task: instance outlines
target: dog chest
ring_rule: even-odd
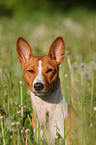
[[[52,138],[52,141],[56,136],[56,132],[60,133],[60,134],[64,139],[64,118],[66,118],[67,114],[67,105],[66,101],[64,97],[62,97],[62,101],[61,102],[56,104],[56,103],[54,104],[46,102],[39,98],[33,95],[35,94],[31,93],[31,95],[33,107],[36,113],[37,118],[40,131],[41,136],[42,136],[44,131],[47,131],[45,132],[47,140],[51,138]]]

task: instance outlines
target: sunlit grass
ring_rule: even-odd
[[[83,133],[81,137],[82,145],[96,145],[96,82],[96,75],[95,77],[96,69],[96,16],[95,12],[89,12],[81,10],[82,11],[74,11],[69,13],[63,14],[58,13],[54,14],[42,13],[33,13],[29,15],[22,16],[22,18],[18,17],[14,18],[0,18],[0,144],[5,144],[3,145],[9,144],[18,145],[22,144],[31,145],[33,142],[32,138],[33,132],[31,123],[32,119],[32,107],[30,97],[31,96],[27,93],[28,91],[23,78],[23,73],[22,69],[17,60],[16,47],[16,42],[18,37],[21,36],[25,38],[30,44],[34,51],[35,55],[43,55],[47,53],[51,43],[56,37],[61,36],[64,38],[66,47],[65,58],[60,68],[60,75],[63,93],[68,103],[72,105],[77,111],[84,123]],[[40,145],[42,140],[39,135],[39,139]],[[38,139],[36,134],[35,139],[36,143]],[[38,130],[36,132],[38,135]],[[19,83],[22,82],[22,84]]]

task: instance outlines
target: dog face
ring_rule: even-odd
[[[19,62],[23,68],[24,78],[26,83],[28,87],[35,95],[40,96],[44,96],[52,93],[55,92],[58,87],[59,83],[59,77],[58,73],[59,69],[59,65],[60,65],[64,57],[65,46],[64,41],[62,38],[63,37],[57,37],[53,42],[50,47],[47,55],[43,56],[34,56],[33,52],[30,46],[26,40],[24,38],[20,37],[19,37],[17,41],[16,49],[17,51],[17,57]]]

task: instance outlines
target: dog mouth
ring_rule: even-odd
[[[49,96],[52,92],[52,90],[51,89],[45,90],[47,89],[42,89],[44,90],[38,91],[34,90],[33,92],[36,96],[41,97]]]
[[[49,93],[44,91],[45,92],[41,91],[43,92],[39,91],[34,91],[33,93],[37,96],[44,96],[49,95]]]

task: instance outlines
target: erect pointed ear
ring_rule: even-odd
[[[21,65],[30,59],[31,56],[34,56],[31,48],[29,44],[24,38],[20,37],[19,37],[17,41],[16,47],[17,55],[18,60]]]
[[[62,63],[64,57],[65,47],[64,41],[62,37],[60,36],[56,38],[53,42],[50,47],[47,55],[58,64],[58,65]]]

